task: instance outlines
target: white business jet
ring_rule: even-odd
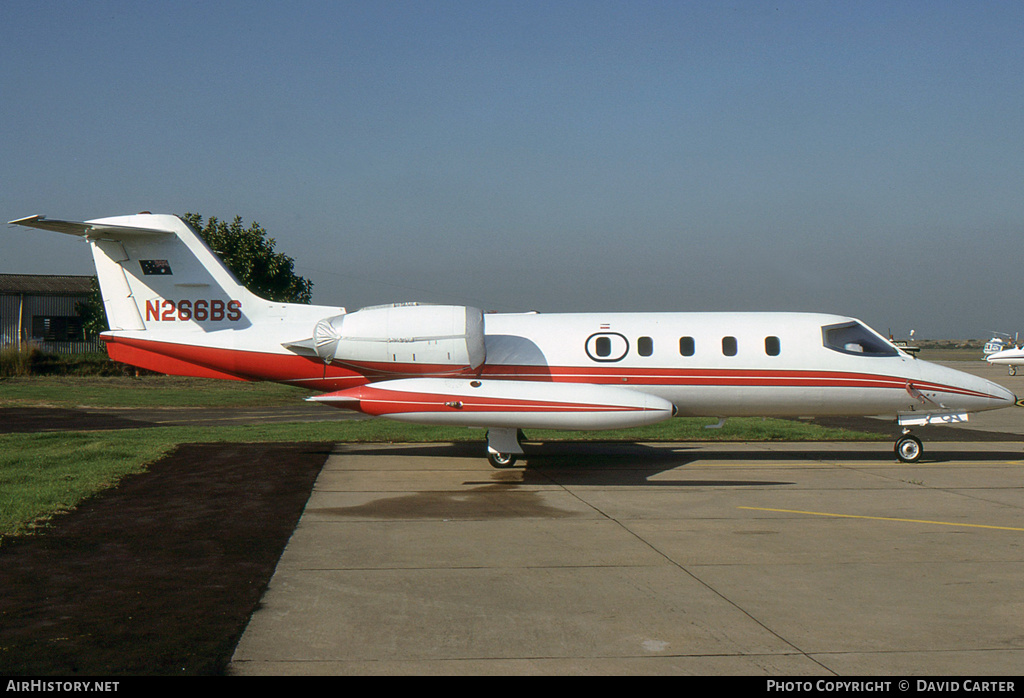
[[[1011,345],[1010,343],[1010,348],[1004,349],[987,354],[985,358],[988,363],[995,365],[1004,365],[1008,366],[1008,374],[1012,376],[1016,374],[1016,367],[1024,364],[1024,347]]]
[[[289,383],[322,392],[309,400],[406,422],[486,427],[489,459],[495,467],[509,467],[523,451],[519,441],[522,428],[593,430],[630,427],[658,422],[674,416],[893,416],[904,429],[894,445],[897,458],[908,463],[921,458],[921,441],[908,432],[911,425],[963,423],[970,412],[1013,406],[1016,397],[1008,390],[987,380],[913,358],[853,317],[804,313],[672,313],[486,314],[472,307],[412,304],[370,307],[347,313],[345,308],[271,302],[257,297],[243,287],[187,223],[175,216],[148,213],[78,222],[29,217],[10,223],[80,236],[91,245],[110,330],[102,335],[111,359],[166,374]]]

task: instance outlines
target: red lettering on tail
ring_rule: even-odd
[[[238,322],[241,318],[241,300],[230,300],[226,302],[220,299],[200,299],[193,301],[185,299],[178,301],[157,299],[146,301],[146,322],[199,321],[223,321]]]

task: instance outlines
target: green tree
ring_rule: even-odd
[[[207,244],[222,260],[245,287],[260,297],[277,302],[311,303],[313,282],[294,273],[294,259],[274,250],[276,240],[269,237],[264,229],[254,221],[248,228],[244,227],[241,217],[236,216],[230,224],[213,217],[209,218],[204,226],[201,214],[187,213],[182,217],[198,231]]]
[[[91,290],[88,300],[80,301],[75,304],[75,310],[82,322],[82,328],[87,339],[95,339],[100,333],[109,329],[102,300],[97,278],[93,277],[91,281]]]
[[[248,228],[244,227],[241,217],[236,216],[230,224],[213,217],[204,224],[201,214],[188,213],[181,217],[192,226],[245,287],[258,296],[276,302],[311,303],[313,282],[294,273],[294,259],[274,250],[276,243],[255,221]],[[99,289],[94,281],[94,289],[89,301],[78,303],[76,308],[88,336],[93,338],[108,327]]]

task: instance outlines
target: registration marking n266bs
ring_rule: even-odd
[[[166,322],[195,320],[200,321],[238,321],[241,317],[241,302],[237,300],[226,301],[218,299],[181,300],[177,301],[159,299],[146,302],[146,321]]]

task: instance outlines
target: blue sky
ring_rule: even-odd
[[[84,219],[147,211],[257,220],[314,283],[314,302],[349,307],[408,300],[473,304],[488,310],[810,310],[853,315],[897,336],[983,338],[992,330],[1024,331],[1018,279],[1024,259],[1024,2],[675,2],[586,0],[579,2],[57,2],[10,0],[0,4],[0,209],[5,221],[37,213],[55,218]],[[0,233],[0,273],[92,273],[87,247],[61,235],[3,226]]]

